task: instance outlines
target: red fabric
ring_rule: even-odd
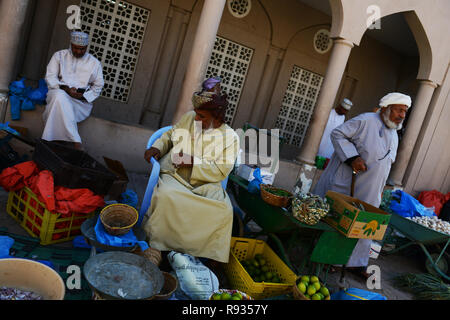
[[[435,209],[434,211],[438,217],[440,213],[443,206],[446,202],[450,200],[450,192],[445,195],[440,192],[436,190],[431,190],[433,191],[424,191],[420,193],[418,198],[419,202],[425,206],[426,207],[434,207]]]
[[[38,166],[32,161],[28,161],[3,170],[0,175],[0,185],[7,191],[17,191],[27,186],[37,195],[38,199],[46,205],[47,210],[54,213],[60,213],[64,216],[70,216],[72,212],[81,213],[89,213],[105,205],[103,197],[96,195],[89,189],[71,189],[54,185],[53,174],[47,170],[39,171]]]

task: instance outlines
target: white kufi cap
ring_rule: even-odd
[[[380,100],[379,105],[381,107],[386,107],[390,105],[397,104],[406,105],[408,108],[411,107],[412,102],[410,96],[401,93],[395,92],[391,93],[390,93],[385,96]]]
[[[353,104],[349,99],[345,98],[341,103],[341,105],[344,109],[349,110],[352,108]]]

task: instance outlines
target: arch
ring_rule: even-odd
[[[415,8],[409,1],[395,1],[395,5],[382,2],[377,4],[380,8],[380,15],[379,20],[385,17],[395,14],[403,14],[414,37],[419,51],[420,59],[419,69],[417,79],[424,80],[429,80],[439,84],[442,80],[437,71],[435,76],[433,66],[435,65],[434,61],[433,48],[427,31],[418,15],[417,11],[420,7]],[[331,38],[343,38],[352,42],[356,45],[359,45],[362,38],[367,30],[367,20],[369,16],[366,9],[371,5],[373,5],[373,1],[357,0],[349,0],[345,1],[341,0],[329,0],[332,11],[332,21]]]

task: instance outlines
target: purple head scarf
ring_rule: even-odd
[[[221,82],[221,78],[219,77],[213,77],[204,81],[202,85],[203,90],[205,91],[209,90],[213,88],[219,83]]]

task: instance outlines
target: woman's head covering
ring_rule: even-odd
[[[411,107],[412,102],[410,96],[401,93],[395,92],[391,93],[390,93],[385,96],[380,100],[379,105],[381,107],[386,107],[390,105],[397,104],[406,105],[408,108]]]
[[[214,117],[225,123],[225,117],[227,108],[229,103],[226,94],[218,94],[211,92],[198,92],[194,94],[192,99],[193,105],[195,110],[207,110],[211,112]]]
[[[88,46],[89,44],[89,35],[83,32],[79,31],[73,31],[71,34],[71,43],[75,45],[82,46]]]
[[[219,83],[221,82],[221,78],[216,76],[217,77],[213,77],[209,78],[202,83],[202,87],[203,91],[207,91],[212,89],[213,88]]]

